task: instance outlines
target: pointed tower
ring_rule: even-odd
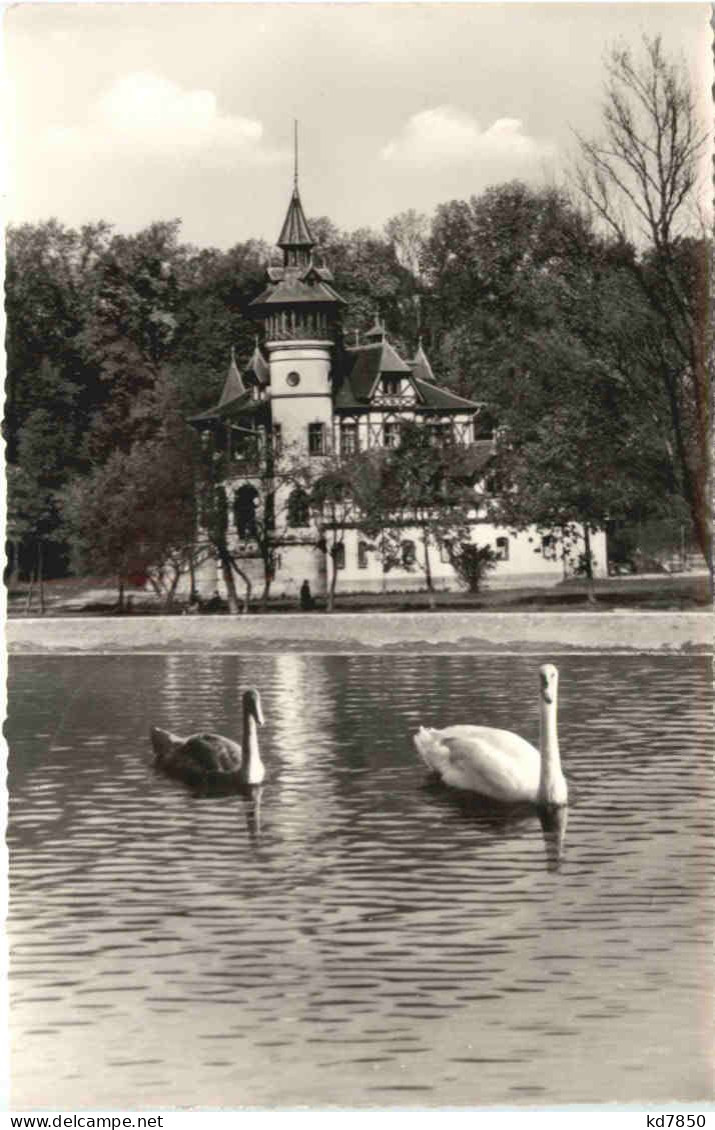
[[[263,323],[269,370],[272,422],[279,427],[283,444],[316,456],[327,453],[330,447],[332,431],[332,394],[331,371],[334,348],[339,331],[340,308],[345,302],[331,285],[332,275],[328,269],[314,265],[312,256],[315,242],[304,213],[299,193],[296,137],[294,187],[278,242],[283,254],[283,265],[268,267],[268,287],[251,303],[251,314]]]
[[[284,258],[284,266],[298,267],[307,270],[311,263],[312,251],[315,244],[303,211],[296,179],[288,210],[277,244],[283,250]]]
[[[231,350],[229,370],[227,376],[221,395],[218,406],[220,408],[244,395],[246,390],[239,370],[236,361],[234,348],[232,346]]]

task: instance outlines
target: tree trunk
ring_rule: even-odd
[[[708,484],[707,474],[694,472],[691,468],[686,441],[684,434],[677,392],[668,373],[664,370],[663,375],[669,401],[671,420],[681,478],[682,490],[691,515],[695,535],[706,562],[709,573],[711,592],[713,587],[713,547],[707,495]],[[701,451],[706,449],[702,443]]]
[[[155,594],[160,601],[165,601],[166,597],[164,589],[155,576],[150,573],[148,576],[149,583]]]
[[[39,539],[37,553],[38,562],[37,567],[40,610],[40,615],[44,615],[45,611],[45,596],[44,587],[43,564],[43,542]]]
[[[191,547],[189,555],[189,566],[190,588],[190,600],[193,600],[196,592],[195,560],[195,542]]]
[[[224,548],[218,550],[221,570],[226,590],[229,609],[229,613],[237,616],[240,612],[238,595],[236,590],[231,560],[227,550]]]
[[[584,533],[585,561],[587,584],[587,599],[590,604],[597,604],[595,590],[593,572],[591,551],[590,528],[588,523],[584,523]]]
[[[250,603],[252,592],[252,584],[249,576],[236,562],[235,558],[231,557],[230,561],[233,568],[243,581],[245,587],[241,614],[248,614],[250,607]]]
[[[19,580],[20,560],[20,539],[14,539],[10,542],[12,549],[12,565],[8,583],[9,587],[13,587],[17,585]]]
[[[181,574],[181,570],[175,567],[173,578],[167,590],[165,602],[165,607],[166,611],[170,611],[173,606],[175,596]]]
[[[264,585],[261,597],[261,605],[264,612],[268,609],[269,594],[272,581],[272,576],[270,573],[266,573],[264,577]]]
[[[31,608],[34,583],[34,571],[30,570],[29,585],[27,595],[25,609],[25,615],[29,614]]]
[[[335,594],[337,583],[337,557],[331,554],[332,566],[330,582],[327,594],[326,607],[326,612],[330,613],[333,612],[335,603]]]
[[[424,567],[428,596],[429,606],[430,610],[434,610],[436,606],[436,598],[433,583],[429,550],[429,538],[426,528],[423,532],[424,560]]]

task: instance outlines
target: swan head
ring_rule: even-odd
[[[254,718],[258,725],[264,725],[264,718],[259,691],[255,688],[248,688],[243,695],[243,706],[245,714]]]
[[[539,671],[540,685],[540,696],[542,701],[547,704],[551,704],[556,701],[556,697],[558,685],[558,670],[555,665],[548,663],[541,666]]]

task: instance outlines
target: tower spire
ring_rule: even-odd
[[[284,266],[308,267],[311,260],[311,252],[315,245],[315,241],[309,228],[301,203],[298,185],[299,166],[298,161],[298,121],[294,118],[294,181],[292,194],[287,213],[277,244],[284,251]]]

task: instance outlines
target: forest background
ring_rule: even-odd
[[[517,529],[529,523],[561,531],[571,520],[610,530],[611,557],[626,560],[639,542],[655,550],[688,542],[712,565],[709,446],[711,333],[707,317],[711,237],[697,209],[698,170],[706,139],[698,125],[686,77],[654,38],[637,51],[614,49],[607,64],[602,137],[578,139],[580,158],[570,185],[535,187],[515,180],[441,205],[429,216],[409,208],[387,221],[382,230],[339,231],[326,216],[310,219],[319,259],[329,265],[345,305],[343,339],[351,345],[379,314],[400,354],[411,357],[421,339],[439,383],[479,402],[498,427],[495,472],[504,486],[505,518]],[[152,224],[133,235],[116,234],[108,221],[71,229],[55,220],[9,228],[6,265],[7,359],[5,429],[8,482],[9,575],[64,575],[71,570],[110,574],[160,565],[196,534],[198,445],[187,418],[217,403],[233,349],[244,364],[254,349],[256,326],[247,313],[278,250],[259,240],[246,240],[224,251],[183,244],[180,220]]]

